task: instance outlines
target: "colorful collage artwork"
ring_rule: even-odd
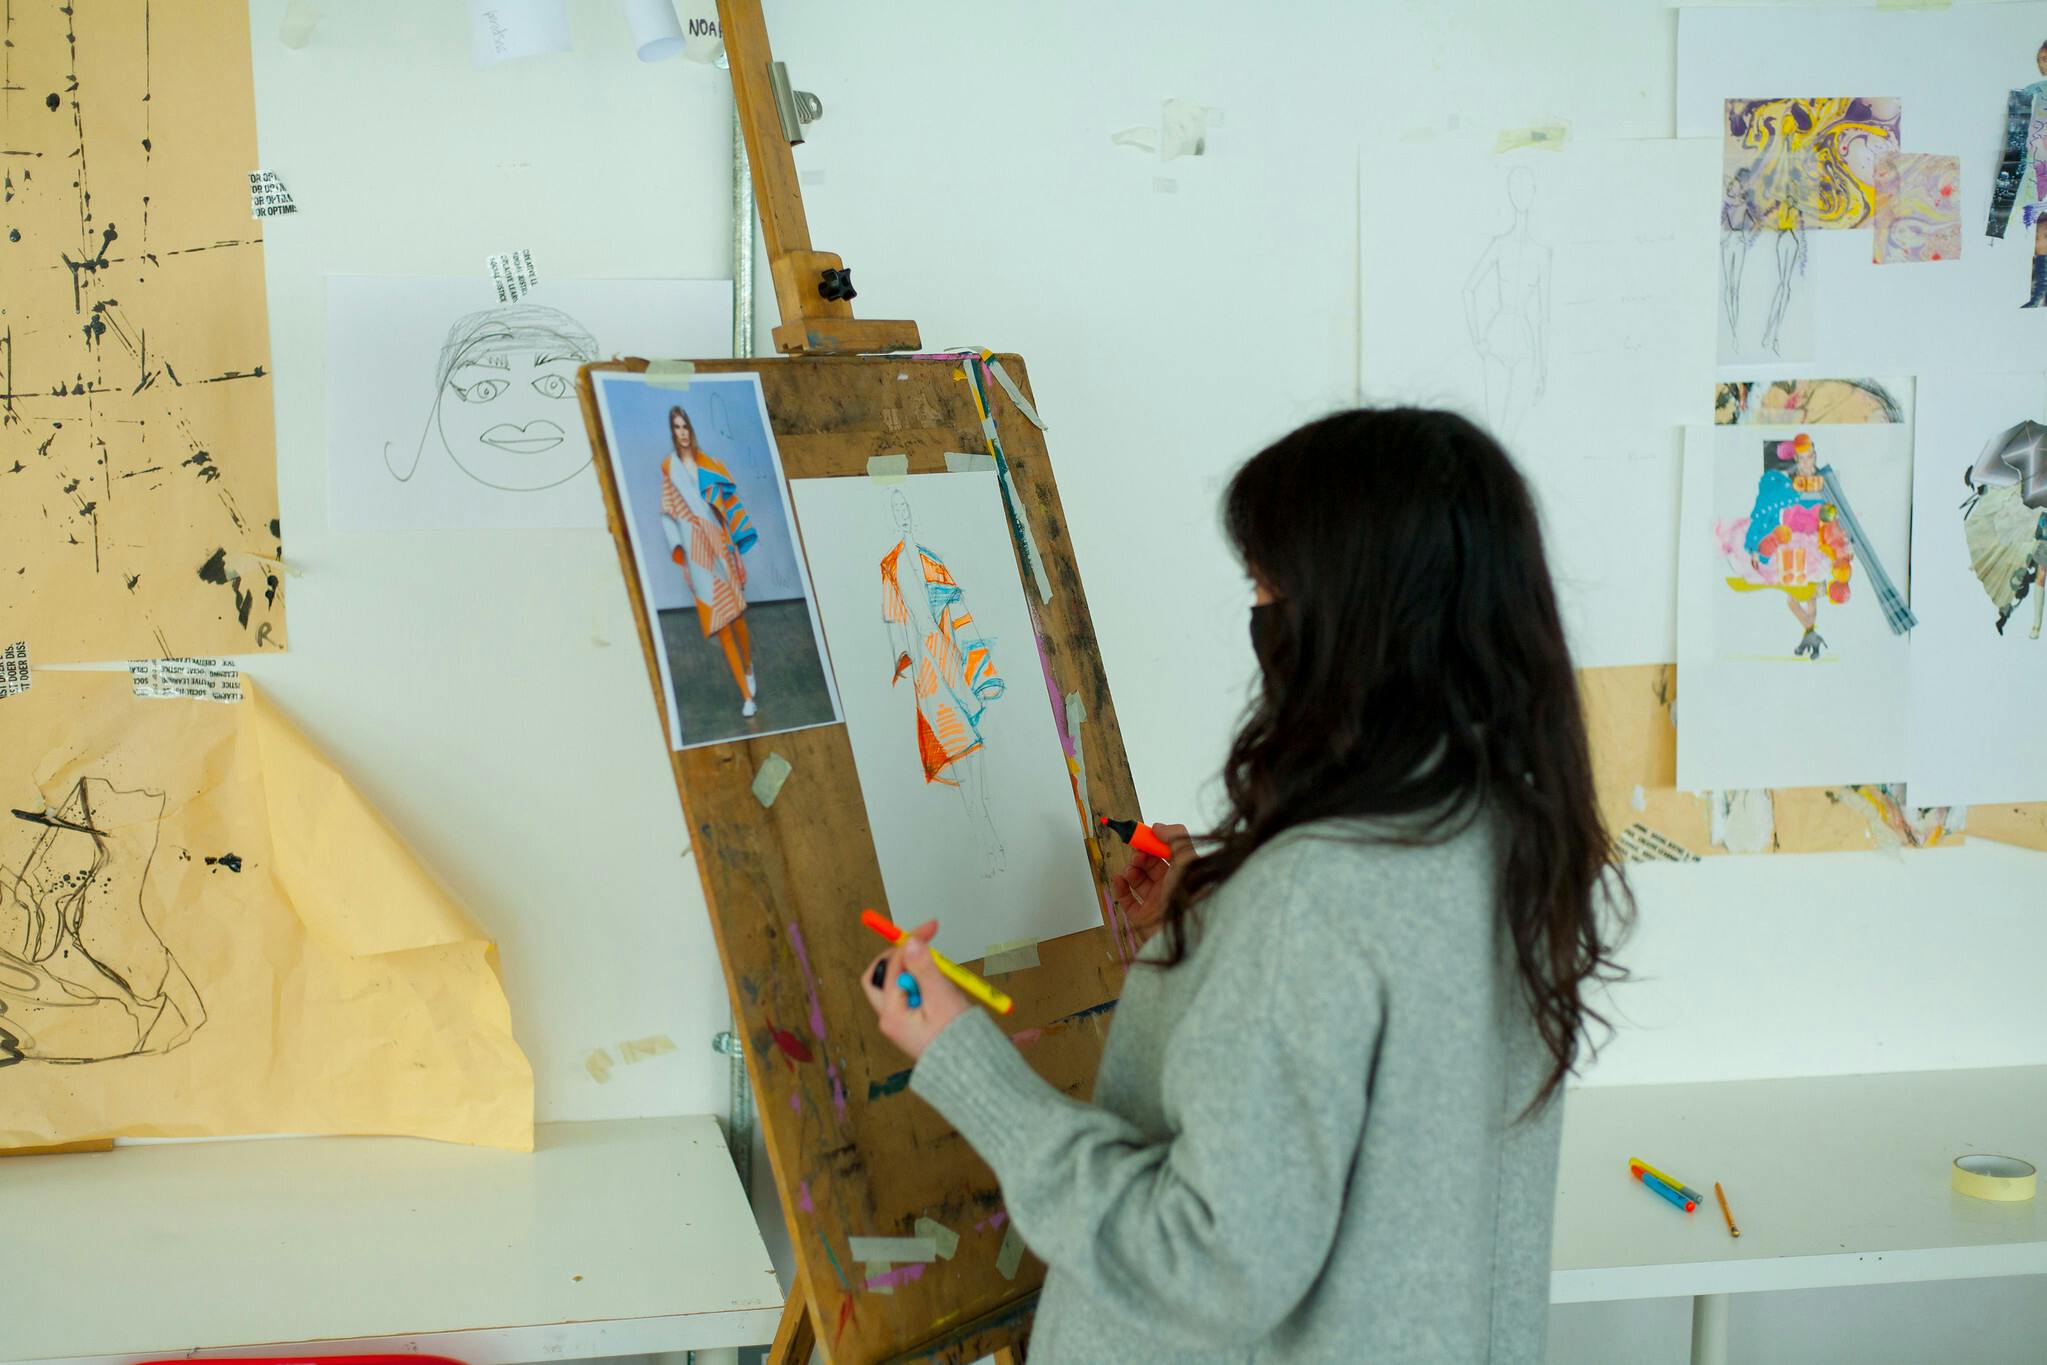
[[[1912,806],[2012,805],[2047,798],[2047,733],[2006,722],[2006,702],[2047,688],[2047,40],[2047,5],[2012,5],[1864,15],[1858,42],[1839,42],[1840,13],[1773,11],[1769,44],[1755,43],[1753,11],[1685,9],[1680,18],[1678,136],[1716,140],[1720,156],[1718,371],[1712,426],[1688,431],[1680,525],[1678,787],[1705,790],[1901,782]]]

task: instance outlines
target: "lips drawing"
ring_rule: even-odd
[[[482,433],[479,438],[484,443],[512,453],[525,454],[537,454],[552,448],[565,440],[563,430],[551,420],[539,419],[522,426],[506,423],[494,425]]]

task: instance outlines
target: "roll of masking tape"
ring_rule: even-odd
[[[1956,1158],[1952,1164],[1951,1184],[1956,1192],[1976,1198],[1995,1201],[2022,1201],[2032,1199],[2036,1194],[2037,1170],[2031,1163],[2014,1157],[1988,1154],[1972,1154]]]

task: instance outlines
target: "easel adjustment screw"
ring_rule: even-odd
[[[818,291],[821,297],[834,301],[850,301],[857,296],[851,277],[851,271],[850,267],[839,269],[826,268],[822,271]]]

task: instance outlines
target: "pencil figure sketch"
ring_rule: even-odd
[[[1722,202],[1721,207],[1723,309],[1737,347],[1743,343],[1742,282],[1749,252],[1762,233],[1769,233],[1776,278],[1759,337],[1760,346],[1773,355],[1782,355],[1782,330],[1808,259],[1808,231],[1857,229],[1870,223],[1876,208],[1875,178],[1878,161],[1898,150],[1899,108],[1896,99],[1854,98],[1729,99],[1724,105]]]
[[[899,490],[891,494],[890,505],[897,538],[880,560],[883,616],[894,662],[891,688],[908,681],[914,701],[915,740],[925,784],[951,786],[959,792],[985,859],[984,877],[994,877],[1006,867],[1006,852],[990,812],[981,719],[987,705],[1003,697],[1007,685],[994,667],[993,642],[978,631],[961,589],[939,553],[918,541],[909,497]]]
[[[468,314],[451,325],[439,354],[431,410],[409,463],[385,444],[384,463],[394,479],[410,482],[430,448],[439,447],[465,476],[483,486],[509,492],[528,492],[555,487],[579,475],[590,463],[591,453],[577,428],[581,421],[576,392],[576,371],[581,364],[601,358],[596,339],[580,322],[558,309],[521,302]]]
[[[34,842],[22,863],[0,865],[0,1068],[27,1062],[82,1064],[170,1052],[188,1042],[207,1018],[199,992],[148,919],[144,903],[166,797],[161,792],[117,789],[105,778],[83,777],[54,811],[12,811],[15,829],[32,828]]]
[[[2029,418],[1993,436],[1964,477],[1972,493],[1962,507],[1965,538],[1973,571],[1996,609],[1995,628],[2002,636],[2012,615],[2030,595],[2034,601],[2029,639],[2042,638],[2043,609],[2047,609],[2047,427]]]
[[[1506,197],[1513,221],[1505,230],[1492,238],[1464,284],[1463,301],[1469,337],[1482,362],[1487,422],[1498,436],[1511,437],[1517,433],[1529,411],[1546,390],[1551,299],[1552,248],[1531,234],[1530,219],[1536,188],[1532,172],[1517,166],[1507,176]]]

